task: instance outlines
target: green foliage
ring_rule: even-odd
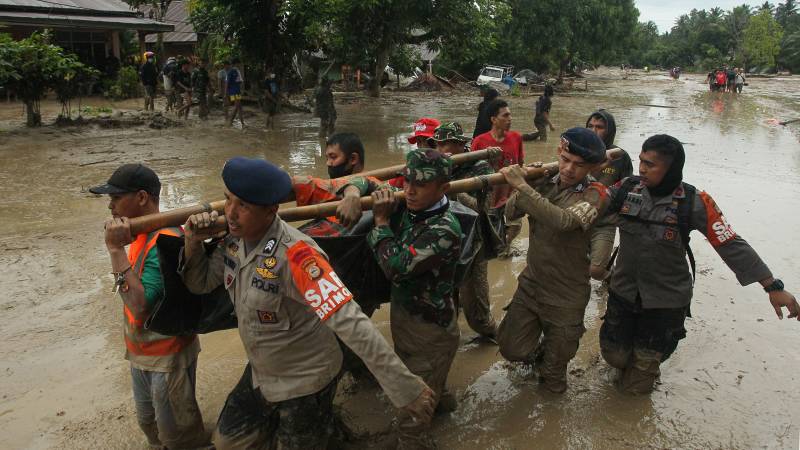
[[[139,76],[135,68],[130,66],[126,66],[121,68],[116,77],[107,87],[105,94],[108,97],[118,100],[126,99],[141,96],[141,87],[139,81]]]
[[[415,72],[415,68],[422,67],[423,63],[419,52],[415,47],[407,45],[403,45],[395,48],[389,58],[389,64],[396,73],[403,76],[412,76]]]
[[[780,55],[783,65],[793,71],[800,71],[800,31],[795,31],[794,33],[788,34],[784,37],[782,44],[781,55]]]
[[[8,36],[0,34],[0,59],[4,64],[0,65],[0,83],[13,89],[26,106],[27,119],[25,123],[29,126],[37,126],[41,124],[39,101],[49,89],[54,89],[65,113],[69,108],[69,102],[78,95],[80,87],[96,75],[96,71],[80,63],[76,56],[64,53],[63,49],[50,43],[50,33],[46,31],[42,33],[34,33],[29,37],[16,42]]]
[[[113,112],[112,108],[102,106],[98,107],[87,106],[80,108],[80,115],[96,116],[100,114],[109,114]]]
[[[783,34],[783,29],[773,17],[770,11],[766,8],[762,8],[759,13],[752,17],[744,31],[744,37],[743,48],[748,62],[750,66],[761,66],[774,67],[776,58],[780,51],[780,45]]]

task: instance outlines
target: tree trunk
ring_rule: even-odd
[[[374,75],[370,81],[369,90],[369,95],[373,97],[379,97],[381,88],[380,85],[389,56],[389,49],[384,49],[379,52],[376,61]]]
[[[39,108],[38,102],[31,100],[25,100],[26,118],[26,127],[37,127],[41,125],[41,116]]]

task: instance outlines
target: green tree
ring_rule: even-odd
[[[788,34],[784,37],[781,48],[780,61],[783,66],[795,72],[800,71],[800,31],[795,31],[794,33]]]
[[[780,51],[780,45],[783,34],[782,28],[773,17],[769,10],[762,8],[759,13],[752,17],[744,31],[743,47],[748,65],[749,66],[759,66],[774,67],[776,57]]]
[[[63,107],[78,94],[77,86],[84,78],[92,75],[95,71],[84,66],[72,55],[65,55],[63,49],[51,44],[49,31],[42,33],[33,33],[30,37],[17,41],[12,40],[8,35],[0,35],[0,60],[6,63],[0,67],[0,84],[7,85],[13,89],[26,106],[26,125],[32,127],[41,125],[40,100],[48,90],[55,89]]]

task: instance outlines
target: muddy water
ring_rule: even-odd
[[[107,214],[105,199],[85,193],[85,187],[101,182],[122,162],[145,161],[162,176],[162,208],[172,208],[221,196],[219,173],[223,162],[233,155],[264,156],[294,173],[326,174],[314,118],[306,114],[279,115],[274,132],[261,129],[262,117],[251,112],[245,130],[226,129],[217,115],[203,128],[197,122],[171,130],[44,129],[34,132],[19,129],[21,107],[0,103],[0,254],[2,295],[0,301],[0,438],[5,448],[146,448],[133,413],[127,366],[122,359],[121,307],[111,294],[101,221]],[[598,356],[597,334],[604,305],[597,291],[586,312],[586,332],[577,357],[570,366],[570,389],[562,397],[539,390],[531,374],[502,362],[495,347],[469,343],[474,334],[462,321],[462,344],[448,382],[462,400],[457,412],[435,420],[434,426],[441,448],[796,448],[800,418],[798,323],[777,320],[763,293],[755,286],[742,288],[700,234],[692,242],[699,266],[692,320],[687,321],[688,336],[663,368],[662,385],[646,399],[621,396],[612,385],[615,375]],[[625,81],[613,70],[590,76],[588,90],[555,97],[552,118],[559,131],[582,123],[591,111],[602,106],[616,114],[619,129],[616,142],[636,156],[644,138],[657,132],[671,133],[687,143],[686,180],[713,194],[736,231],[748,239],[790,288],[800,284],[795,235],[800,204],[796,194],[800,164],[799,128],[768,126],[765,119],[800,117],[800,79],[752,79],[741,97],[707,93],[700,76],[687,75],[677,82],[658,74],[638,74]],[[357,132],[366,143],[368,168],[397,163],[411,146],[404,140],[411,123],[423,115],[458,121],[471,130],[479,97],[468,94],[389,94],[377,101],[353,94],[338,94],[339,129]],[[245,360],[238,336],[232,331],[203,336],[198,376],[198,397],[208,428],[212,426],[227,394],[241,374]],[[373,436],[353,446],[384,445],[392,409],[379,391],[368,387],[355,391],[342,389],[338,400],[354,430]],[[515,275],[523,269],[524,256],[489,264],[493,311],[498,320],[516,285]],[[515,129],[530,131],[534,97],[511,98]],[[526,143],[526,160],[553,160],[554,143]],[[388,337],[388,315],[385,307],[373,319]],[[45,123],[53,118],[59,107],[44,103]],[[134,101],[112,106],[134,109]],[[646,107],[641,104],[658,104],[677,108]],[[525,250],[527,238],[516,244]]]

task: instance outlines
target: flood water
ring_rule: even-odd
[[[144,161],[162,177],[162,210],[222,197],[220,171],[225,160],[236,155],[267,158],[294,174],[326,175],[316,119],[300,112],[278,116],[274,130],[263,131],[263,116],[251,115],[244,130],[224,128],[218,112],[206,126],[192,120],[187,127],[168,129],[20,128],[23,117],[21,105],[0,103],[0,293],[0,440],[4,448],[83,448],[146,449],[146,442],[135,421],[127,362],[123,361],[122,313],[119,299],[114,297],[102,232],[107,200],[87,193],[86,187],[104,182],[119,163]],[[700,233],[694,233],[692,245],[699,265],[691,318],[687,322],[688,336],[662,368],[661,384],[651,396],[635,398],[620,394],[613,385],[615,374],[599,357],[598,332],[604,304],[598,285],[585,315],[586,329],[578,355],[570,365],[569,390],[563,395],[547,394],[526,371],[504,363],[495,346],[469,342],[475,335],[461,319],[462,343],[448,382],[461,401],[457,412],[434,419],[434,432],[440,447],[474,449],[797,448],[800,438],[800,323],[777,319],[760,285],[741,287]],[[790,291],[800,292],[797,228],[800,223],[800,125],[770,126],[765,120],[800,118],[800,78],[750,79],[743,95],[708,94],[701,75],[684,75],[678,82],[660,74],[636,73],[625,81],[617,71],[607,70],[588,76],[588,89],[555,96],[551,116],[558,131],[583,124],[593,109],[606,108],[617,117],[617,144],[631,152],[635,168],[642,140],[655,133],[669,133],[687,144],[686,181],[712,194],[736,231],[749,241]],[[453,93],[388,93],[378,100],[351,93],[337,94],[338,131],[356,131],[365,143],[367,169],[402,162],[411,123],[424,115],[459,122],[471,131],[480,98],[472,91]],[[208,428],[212,427],[229,391],[239,379],[246,360],[237,333],[230,331],[203,336],[198,371],[198,399]],[[385,447],[393,409],[378,389],[368,387],[353,391],[341,388],[338,397],[348,424],[367,438],[352,445]],[[493,314],[500,319],[526,261],[523,255],[489,264]],[[509,97],[516,130],[531,131],[534,96]],[[556,138],[547,143],[525,143],[526,162],[555,160]],[[388,339],[388,305],[376,313],[374,321]],[[51,123],[58,106],[44,102],[44,120]],[[135,108],[138,104],[132,101],[111,105],[117,108]],[[516,245],[527,250],[527,230]]]

